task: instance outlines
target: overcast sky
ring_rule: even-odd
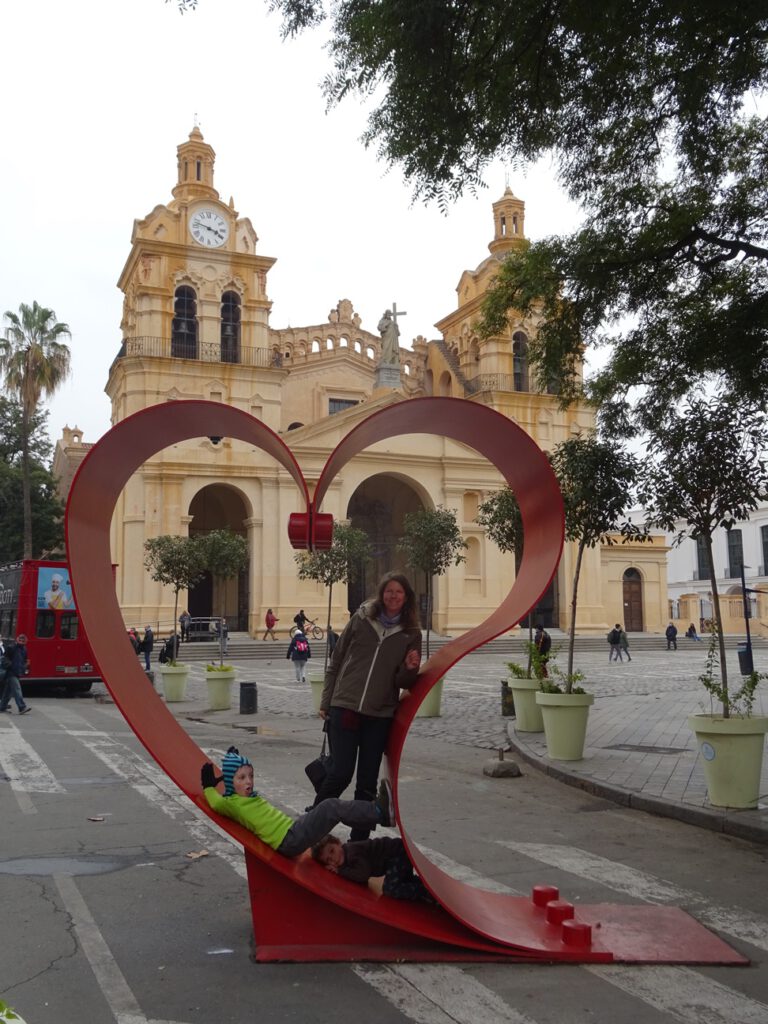
[[[259,237],[258,253],[278,259],[268,278],[272,327],[322,323],[340,298],[349,298],[371,332],[392,301],[409,314],[400,321],[402,345],[416,336],[437,337],[433,324],[455,308],[455,289],[462,271],[482,262],[493,234],[491,205],[504,191],[506,170],[500,163],[488,169],[487,189],[454,205],[445,216],[436,206],[414,205],[397,167],[389,171],[360,142],[367,114],[354,97],[327,114],[319,85],[328,67],[322,30],[282,42],[277,17],[267,13],[265,0],[199,0],[198,10],[181,15],[174,4],[156,0],[27,0],[2,5],[3,75],[2,245],[0,249],[0,313],[37,300],[70,325],[73,374],[49,406],[51,439],[56,440],[65,424],[82,428],[85,441],[95,441],[109,426],[110,405],[104,391],[108,369],[119,347],[122,295],[115,284],[129,252],[133,220],[170,201],[176,178],[176,146],[186,139],[196,120],[216,153],[215,184],[224,203],[232,196],[239,214],[250,218]],[[579,216],[561,197],[546,163],[528,173],[509,170],[510,186],[526,203],[526,234],[533,239],[573,227]]]

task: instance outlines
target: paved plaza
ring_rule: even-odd
[[[693,735],[686,725],[688,714],[710,711],[709,697],[697,677],[704,671],[706,644],[681,643],[677,651],[666,652],[660,637],[658,651],[637,647],[630,662],[608,663],[608,652],[578,650],[575,667],[585,675],[585,688],[596,696],[590,714],[584,760],[577,762],[553,762],[547,758],[543,734],[516,733],[514,720],[501,714],[501,680],[507,676],[506,663],[510,656],[497,652],[477,652],[464,659],[445,677],[441,717],[415,719],[409,734],[409,743],[418,743],[419,736],[490,750],[505,750],[527,770],[530,764],[564,781],[623,804],[666,815],[753,840],[768,841],[768,765],[764,761],[761,791],[766,801],[754,811],[727,811],[709,806],[703,772]],[[234,687],[231,711],[208,711],[203,661],[191,662],[187,702],[170,705],[177,716],[214,721],[244,728],[283,716],[306,722],[308,735],[318,726],[309,686],[297,683],[282,643],[276,643],[274,660],[231,660],[238,668],[238,680],[257,682],[258,714],[239,715],[239,690]],[[736,650],[727,651],[731,683],[740,682]],[[768,685],[759,688],[755,711],[768,714]],[[755,649],[755,669],[768,672],[768,650]],[[309,667],[322,671],[321,659],[315,658]],[[194,657],[193,650],[185,649],[183,659]],[[562,649],[558,661],[565,668]]]

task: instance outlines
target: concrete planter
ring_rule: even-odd
[[[583,756],[589,710],[594,700],[594,695],[588,693],[583,694],[550,693],[538,692],[536,696],[536,703],[541,707],[548,756],[555,760],[580,760]]]
[[[431,689],[424,699],[417,712],[415,717],[441,717],[441,701],[443,689],[443,679],[441,678]]]
[[[309,681],[311,689],[314,711],[319,714],[322,694],[324,686],[324,676],[316,674],[309,674]]]
[[[186,692],[189,666],[185,665],[162,665],[160,671],[162,676],[163,686],[163,693],[167,703],[174,702],[181,702],[186,700]]]
[[[754,808],[758,805],[765,735],[768,730],[768,716],[732,717],[726,719],[718,715],[701,714],[688,717],[688,725],[695,734],[704,769],[710,803],[715,807]]]
[[[236,677],[236,670],[232,668],[224,671],[212,671],[206,670],[205,677],[208,690],[209,700],[208,705],[211,710],[230,710],[232,699],[232,687]]]
[[[540,684],[538,679],[525,679],[509,677],[509,686],[513,695],[515,710],[515,722],[514,727],[516,732],[523,732],[538,733],[544,730],[543,718],[541,709],[536,702],[536,694],[540,692]]]

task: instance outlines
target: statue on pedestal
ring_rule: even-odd
[[[382,339],[381,357],[379,365],[400,367],[399,354],[399,329],[391,309],[386,309],[378,324],[378,330]]]

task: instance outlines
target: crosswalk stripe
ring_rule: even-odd
[[[66,792],[45,763],[12,722],[6,722],[0,732],[0,765],[8,778],[12,789],[16,794],[33,793],[61,794]]]
[[[754,1000],[699,973],[680,967],[654,967],[649,970],[623,965],[585,967],[587,971],[630,995],[686,1024],[736,1024],[768,1024],[768,1005]]]
[[[499,1024],[502,1020],[508,1024],[536,1024],[534,1019],[517,1011],[492,991],[460,968],[442,965],[401,964],[396,966],[354,965],[354,972],[415,1024]]]
[[[572,846],[525,843],[508,840],[495,840],[498,844],[541,862],[578,876],[599,882],[616,891],[621,892],[648,903],[682,904],[707,926],[768,951],[768,924],[765,919],[748,910],[739,910],[714,904],[710,896],[686,889],[651,874]]]

